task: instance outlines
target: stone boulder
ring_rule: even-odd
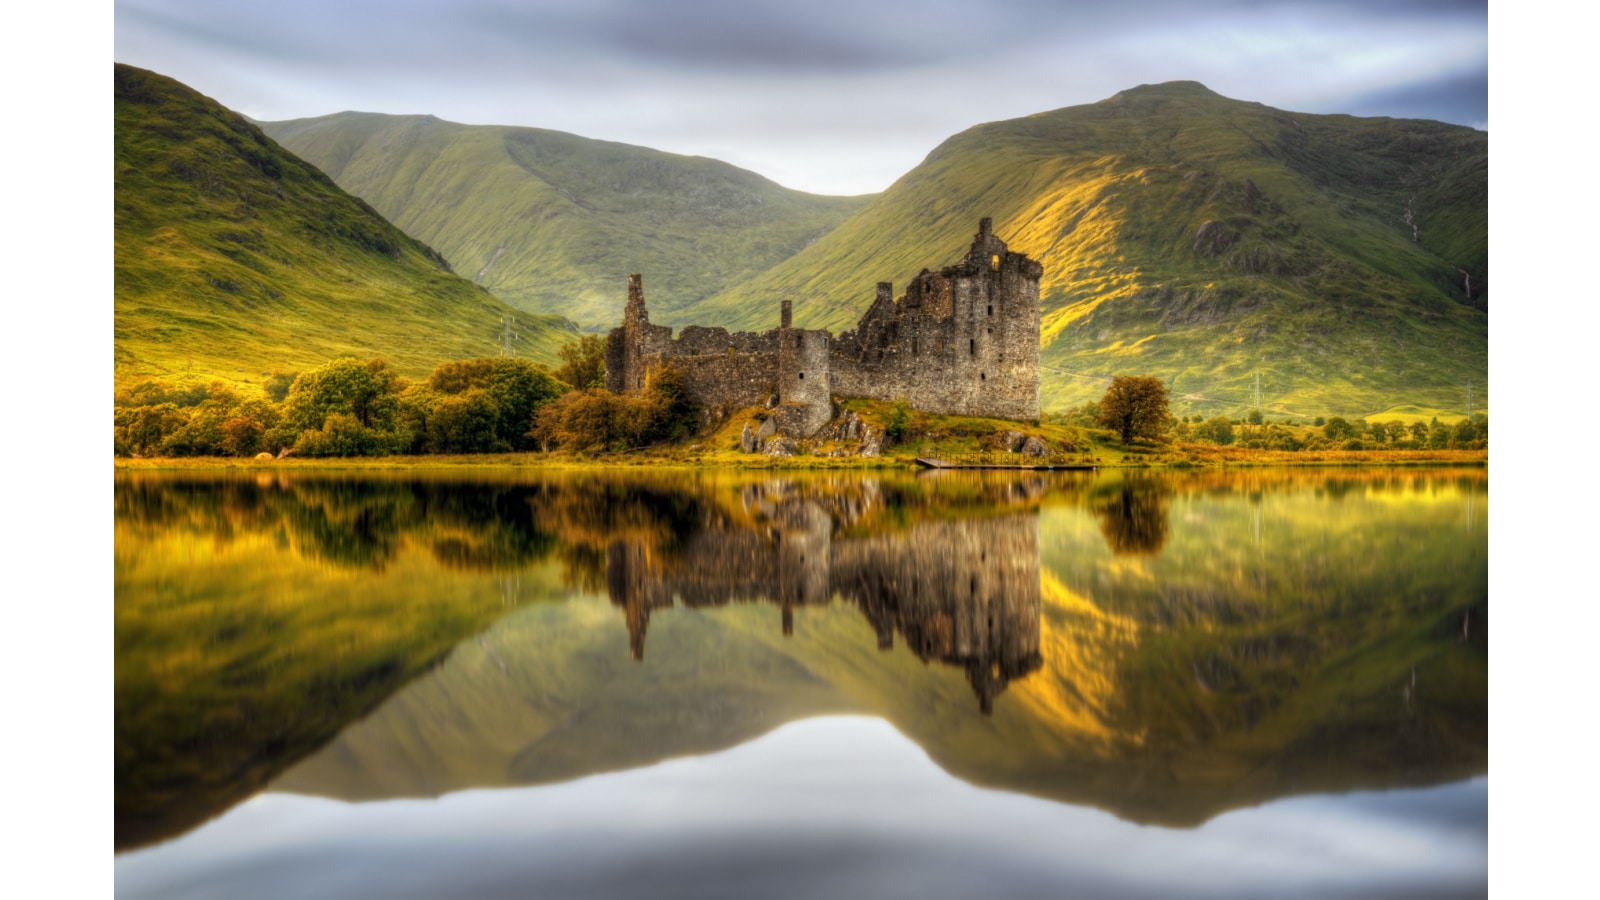
[[[756,431],[752,426],[750,422],[746,422],[743,427],[740,435],[739,444],[741,451],[745,453],[756,453],[760,449],[756,435]]]
[[[863,423],[860,447],[858,454],[862,457],[872,458],[882,456],[884,433],[880,430]]]
[[[774,437],[764,443],[761,453],[772,458],[796,456],[800,449],[797,443],[787,437]]]
[[[1034,457],[1046,457],[1051,454],[1047,444],[1039,437],[1029,435],[1023,441],[1018,452],[1025,456]]]

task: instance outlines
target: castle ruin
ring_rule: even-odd
[[[649,324],[640,274],[630,275],[623,323],[609,333],[606,348],[606,388],[616,394],[640,391],[652,370],[670,363],[683,369],[689,398],[707,408],[733,409],[776,402],[774,416],[777,432],[792,437],[810,437],[833,418],[832,397],[903,400],[923,412],[1029,420],[1039,418],[1039,288],[1043,266],[1025,255],[1013,252],[992,231],[992,219],[984,218],[964,260],[935,272],[924,269],[895,301],[891,282],[877,283],[876,298],[856,327],[835,337],[827,330],[793,328],[791,300],[782,300],[779,327],[762,333],[731,332],[719,327],[685,326],[675,339],[670,327]]]

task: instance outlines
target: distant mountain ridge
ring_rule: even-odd
[[[514,353],[554,363],[557,348],[575,337],[571,324],[558,316],[532,316],[512,309],[457,275],[437,252],[398,229],[314,168],[283,149],[242,117],[166,76],[120,64],[115,66],[115,370],[118,383],[152,377],[187,376],[256,384],[268,371],[299,371],[341,356],[384,357],[402,374],[421,378],[440,362],[498,353],[507,321],[512,323]]]
[[[267,134],[328,173],[340,186],[365,200],[407,232],[437,248],[463,273],[511,305],[534,312],[558,312],[591,327],[609,327],[620,317],[628,274],[645,272],[653,291],[652,310],[669,322],[676,310],[753,276],[797,252],[860,209],[867,198],[826,197],[794,191],[726,163],[537,128],[463,125],[427,116],[344,112],[316,118],[260,123]]]
[[[690,307],[679,319],[740,328],[770,327],[774,295],[794,297],[797,326],[848,328],[871,301],[875,281],[893,280],[897,295],[920,269],[956,260],[979,216],[993,216],[995,232],[1017,250],[1043,262],[1043,406],[1057,409],[1100,397],[1108,375],[1146,373],[1169,380],[1182,412],[1241,414],[1254,404],[1257,377],[1264,412],[1364,414],[1403,402],[1460,407],[1467,383],[1487,380],[1487,134],[1435,122],[1292,113],[1223,97],[1192,81],[1135,87],[1101,102],[976,126],[952,137],[850,220],[767,272]]]

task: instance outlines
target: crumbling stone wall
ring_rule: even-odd
[[[920,411],[1022,420],[1039,418],[1039,287],[1043,266],[1023,254],[1012,252],[992,231],[992,221],[985,217],[965,258],[951,267],[919,273],[896,302],[891,283],[878,282],[875,300],[855,328],[834,338],[827,330],[793,329],[791,301],[781,303],[779,328],[764,333],[730,333],[723,329],[688,325],[675,340],[669,328],[649,324],[640,275],[631,275],[623,322],[607,340],[607,388],[617,393],[641,390],[650,369],[671,361],[685,367],[690,397],[706,406],[747,406],[766,402],[775,388],[780,402],[774,416],[779,432],[792,437],[810,437],[833,417],[832,396],[903,399]]]

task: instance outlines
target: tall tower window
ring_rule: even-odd
[[[973,339],[969,339],[969,354],[976,356],[975,338],[971,338]]]

